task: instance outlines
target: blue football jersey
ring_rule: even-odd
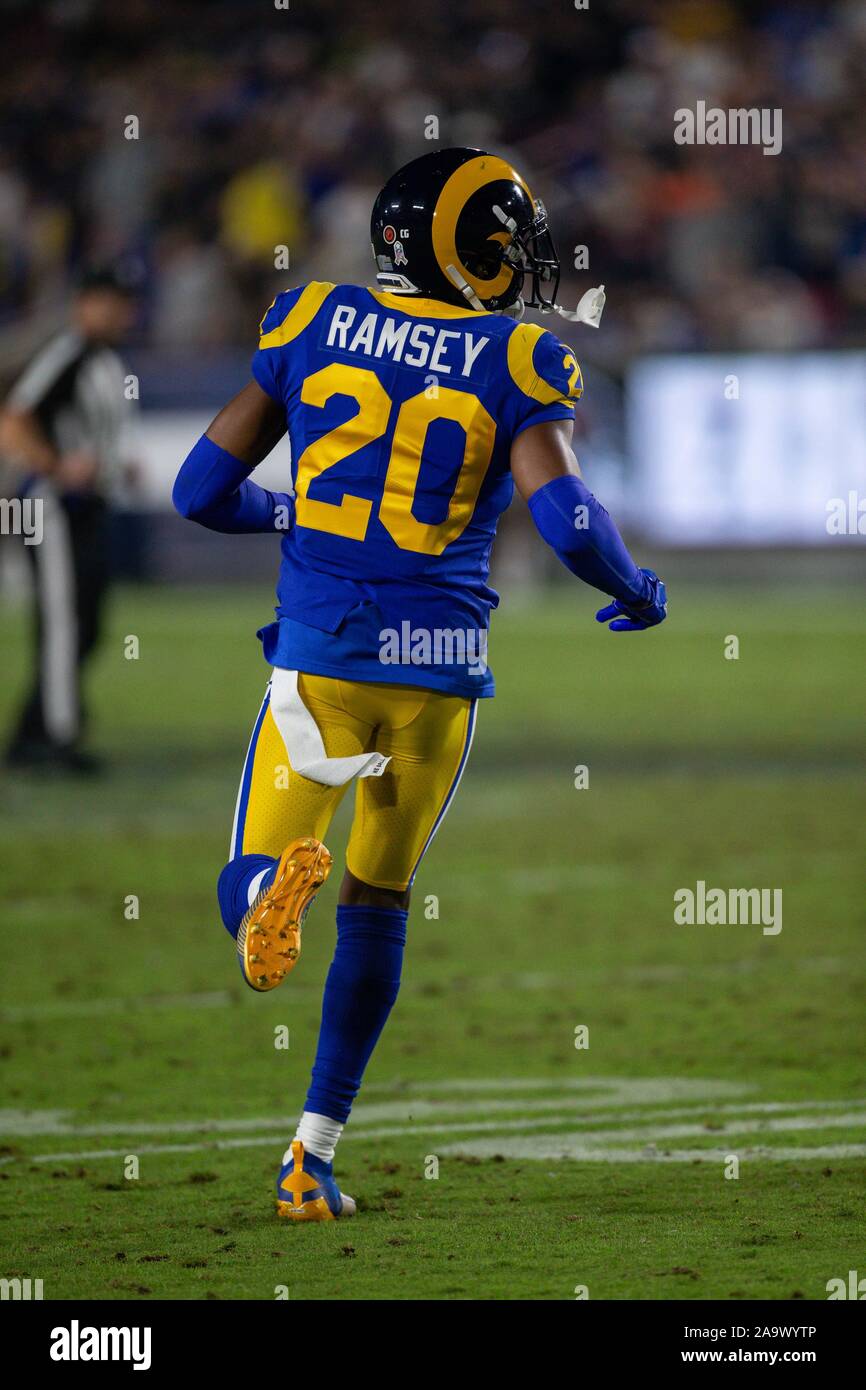
[[[508,459],[512,441],[526,426],[570,416],[583,387],[580,369],[570,349],[542,328],[438,302],[354,286],[315,282],[280,294],[265,314],[252,369],[255,381],[286,410],[296,508],[294,525],[283,539],[276,622],[260,631],[266,657],[273,665],[348,679],[412,684],[469,697],[493,694],[493,679],[485,660],[489,615],[499,598],[487,581],[497,522],[514,495]]]

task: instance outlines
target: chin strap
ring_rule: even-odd
[[[492,312],[518,321],[522,319],[525,309],[524,300],[519,296],[515,303],[501,310],[491,311],[487,309],[461,273],[452,263],[445,267],[449,277],[470,305],[477,311],[484,313]]]
[[[458,269],[452,264],[447,264],[446,269],[449,278],[467,301],[475,310],[483,313],[490,312],[485,307],[475,292]]]

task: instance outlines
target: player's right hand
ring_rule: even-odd
[[[98,474],[99,463],[96,455],[87,450],[81,449],[68,452],[62,455],[59,461],[56,472],[57,481],[65,488],[71,491],[88,491],[93,488]]]
[[[642,573],[650,580],[651,598],[643,604],[637,605],[626,604],[616,599],[596,613],[596,620],[601,623],[610,622],[610,632],[624,632],[641,631],[659,624],[665,620],[667,613],[665,585],[652,570],[642,569]]]

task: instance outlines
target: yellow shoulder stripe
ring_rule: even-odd
[[[276,328],[261,336],[259,344],[260,349],[280,347],[294,340],[306,329],[335,285],[328,282],[311,282],[305,288],[282,322]]]
[[[523,393],[546,404],[554,402],[560,393],[556,392],[545,383],[540,382],[533,364],[534,349],[544,330],[538,325],[518,325],[509,336],[507,350],[507,361],[510,374],[515,383]]]
[[[517,326],[509,337],[507,351],[507,363],[512,379],[522,392],[543,404],[552,404],[562,398],[564,392],[551,386],[539,376],[533,364],[534,349],[545,330],[537,325],[526,324]]]

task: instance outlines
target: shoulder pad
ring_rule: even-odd
[[[285,291],[276,296],[261,321],[259,347],[264,349],[283,346],[298,336],[310,323],[335,285],[329,282],[311,282],[305,286]]]
[[[581,370],[571,349],[548,331],[536,325],[517,324],[508,341],[508,368],[513,381],[524,394],[543,404],[552,404],[558,401],[576,401],[583,393],[583,383]]]

